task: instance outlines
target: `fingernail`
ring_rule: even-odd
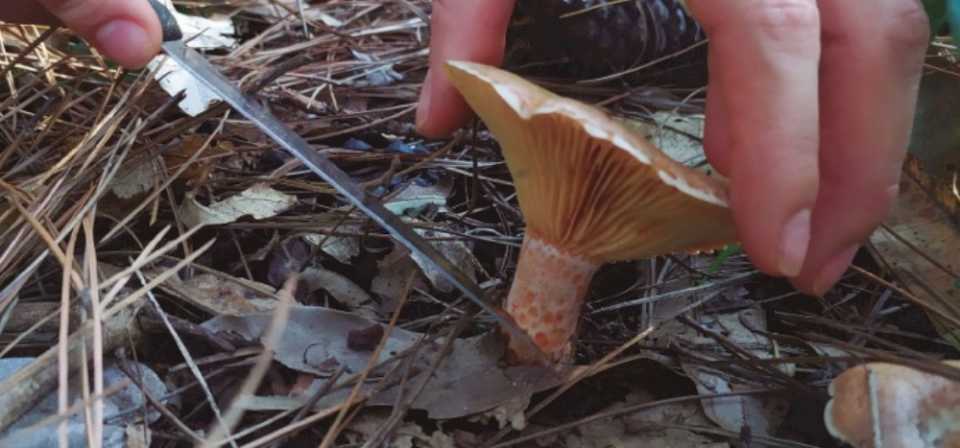
[[[808,248],[810,237],[810,231],[811,211],[808,209],[803,209],[791,217],[783,228],[780,245],[780,251],[779,268],[781,275],[788,277],[793,277],[799,274],[803,264]]]
[[[147,32],[138,24],[129,20],[119,19],[107,23],[99,28],[95,36],[99,49],[105,53],[107,57],[123,65],[130,66],[138,65],[150,56],[143,53],[153,46]]]
[[[429,116],[429,110],[430,106],[432,77],[433,71],[429,69],[421,88],[421,92],[416,117],[416,127],[418,131],[422,131],[422,127]]]
[[[827,261],[815,278],[813,286],[813,291],[815,295],[820,296],[827,292],[846,271],[860,246],[855,245],[838,252]]]

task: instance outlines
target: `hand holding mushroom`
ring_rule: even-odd
[[[516,189],[526,226],[517,269],[506,303],[506,311],[554,363],[571,360],[571,341],[575,334],[583,301],[594,273],[603,263],[642,258],[676,251],[713,249],[735,240],[734,224],[727,205],[726,182],[671,160],[636,133],[594,107],[556,95],[509,72],[479,64],[451,60],[447,65],[449,78],[499,141]],[[526,364],[539,361],[539,354],[512,340],[508,352],[514,362]]]
[[[766,0],[751,2],[720,2],[713,0],[685,0],[711,40],[705,147],[712,165],[730,179],[730,203],[742,245],[758,268],[769,274],[787,276],[801,291],[821,295],[842,276],[859,246],[884,218],[897,192],[900,165],[905,154],[929,32],[927,18],[918,0],[880,0],[868,2],[841,0]],[[443,67],[447,60],[466,60],[498,66],[503,57],[504,37],[514,0],[436,1],[433,6],[431,68],[421,96],[417,127],[427,136],[446,135],[467,122],[469,108],[448,80]]]

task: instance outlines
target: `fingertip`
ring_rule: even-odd
[[[808,257],[812,239],[813,207],[815,203],[818,184],[815,170],[799,170],[791,176],[789,170],[780,171],[769,168],[774,164],[756,164],[746,160],[740,160],[732,167],[731,180],[731,203],[737,228],[744,250],[758,270],[772,276],[791,278],[800,274]]]
[[[432,84],[431,80],[433,71],[428,71],[422,84],[418,101],[415,123],[417,132],[427,137],[434,137],[431,135],[427,135],[433,133],[430,109],[432,94]]]
[[[792,285],[800,292],[817,297],[822,297],[834,287],[847,272],[860,248],[861,244],[854,244],[834,253],[831,257],[826,258],[823,262],[812,268],[808,265],[801,274],[790,279]]]
[[[773,225],[766,219],[749,212],[735,212],[739,236],[743,234],[742,243],[743,247],[755,267],[762,272],[776,277],[793,278],[801,273],[809,252],[811,237],[811,213],[809,209],[804,208],[787,217],[780,226]]]
[[[430,70],[422,88],[417,112],[416,125],[418,133],[429,138],[442,138],[450,135],[470,120],[472,113],[466,102],[453,85],[448,80],[441,65],[452,59],[465,60],[492,65],[499,65],[503,58],[507,28],[514,5],[514,0],[485,0],[481,2],[465,1],[444,1],[438,0],[433,2],[431,28]]]
[[[152,32],[146,27],[136,21],[125,19],[115,19],[100,26],[96,31],[94,37],[95,44],[108,58],[129,69],[139,69],[146,65],[159,51],[161,39],[158,32]]]
[[[802,282],[799,287],[809,291],[813,294],[819,296],[823,295],[838,282],[850,266],[859,248],[859,244],[846,248],[840,251],[830,258],[823,266],[812,282]]]
[[[416,128],[418,133],[427,138],[446,138],[467,123],[470,117],[470,110],[466,102],[456,89],[447,80],[443,71],[432,69],[427,74],[421,90],[416,119]]]

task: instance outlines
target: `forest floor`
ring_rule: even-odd
[[[559,376],[554,370],[504,365],[495,319],[477,311],[424,260],[415,258],[303,166],[225,105],[205,101],[190,77],[161,62],[135,73],[118,69],[65,30],[0,24],[0,391],[0,446],[54,446],[61,434],[78,442],[102,434],[103,446],[289,446],[504,447],[509,446],[840,447],[823,424],[830,381],[846,369],[869,360],[902,363],[960,379],[939,361],[956,357],[960,302],[956,302],[956,210],[935,181],[923,180],[922,160],[910,160],[900,212],[865,246],[838,285],[822,297],[803,296],[785,281],[760,274],[736,245],[709,254],[679,254],[604,266],[593,281],[575,347],[575,368]],[[425,140],[413,130],[417,98],[428,65],[429,0],[308,2],[301,11],[295,2],[177,2],[182,22],[206,31],[200,43],[211,62],[408,221],[492,297],[503,298],[509,289],[525,225],[496,138],[478,120],[449,139]],[[669,82],[669,56],[632,73],[586,82],[560,60],[537,60],[538,50],[522,40],[524,21],[518,19],[506,68],[634,124],[660,148],[684,163],[702,167],[703,84]],[[931,63],[946,70],[953,64],[931,51]],[[187,100],[170,94],[185,88]]]

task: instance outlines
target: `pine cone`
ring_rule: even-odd
[[[527,0],[518,2],[517,15],[518,23],[527,24],[518,27],[511,37],[513,62],[529,62],[561,59],[567,62],[565,69],[572,76],[601,76],[621,71],[682,50],[705,39],[702,29],[686,12],[678,0],[634,0],[626,2],[615,2],[611,0]],[[664,67],[658,67],[658,71],[682,69],[688,71],[692,68],[699,76],[705,73],[705,45],[696,50],[665,62]]]

